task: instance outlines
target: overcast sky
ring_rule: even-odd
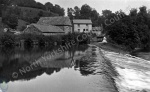
[[[128,11],[127,7],[135,8],[139,8],[139,7],[144,5],[145,7],[146,5],[149,10],[150,8],[150,0],[35,0],[44,4],[47,2],[50,2],[54,4],[58,4],[59,5],[65,9],[65,13],[66,12],[68,7],[74,8],[74,6],[79,6],[80,8],[83,4],[87,4],[89,5],[93,8],[95,8],[101,15],[102,10],[108,9],[114,12],[120,10],[120,9],[124,11],[124,12],[128,12],[129,10]]]

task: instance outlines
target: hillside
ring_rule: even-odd
[[[20,19],[19,18],[18,23],[17,30],[22,31],[22,28],[26,28],[26,27],[29,23]],[[4,27],[4,24],[2,22],[2,18],[0,16],[0,31],[3,31]]]
[[[18,7],[10,6],[4,11],[3,10],[3,15],[1,16],[5,17],[6,15],[7,14],[8,14],[9,17],[9,14],[8,13],[11,12],[10,14],[16,12],[14,13],[18,15],[16,16],[20,19],[18,19],[18,23],[17,30],[20,30],[21,31],[25,29],[28,24],[32,23],[36,23],[39,19],[41,17],[47,17],[58,16],[58,14],[48,11],[43,10],[41,9],[26,7],[22,7],[16,6]],[[0,18],[0,30],[4,29],[3,28],[2,18]]]
[[[19,7],[21,10],[21,16],[24,17],[28,17],[33,18],[37,17],[40,12],[42,12],[42,15],[40,16],[58,16],[58,14],[47,11],[40,9],[35,8],[23,7]]]

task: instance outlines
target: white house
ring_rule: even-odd
[[[92,21],[89,19],[74,19],[73,22],[73,31],[76,32],[83,32],[87,33],[91,31],[92,31]]]

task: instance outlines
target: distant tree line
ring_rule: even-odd
[[[69,8],[67,9],[67,13],[71,20],[74,19],[91,19],[93,23],[93,26],[99,26],[100,24],[98,22],[99,18],[99,14],[95,9],[90,7],[89,5],[85,4],[80,8],[77,6],[76,6],[73,8]]]
[[[133,8],[127,11],[131,11],[127,14],[121,10],[114,13],[110,10],[103,10],[101,15],[94,9],[89,6],[90,5],[85,4],[80,8],[76,6],[73,8],[68,8],[67,13],[71,20],[74,19],[91,19],[93,23],[93,26],[99,26],[103,27],[103,32],[106,36],[108,41],[109,42],[120,45],[128,49],[129,50],[133,50],[137,48],[150,49],[150,10],[147,10],[147,7],[143,6],[138,9]]]

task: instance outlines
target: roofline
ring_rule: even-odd
[[[72,23],[75,24],[93,24],[91,23]]]
[[[56,26],[73,26],[71,25],[53,25]]]
[[[72,19],[75,20],[92,20],[90,19]]]

